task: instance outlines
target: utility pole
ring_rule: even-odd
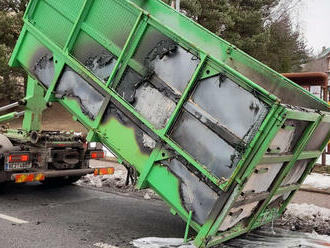
[[[180,11],[180,0],[176,0],[176,9],[179,13]]]
[[[175,10],[180,11],[180,0],[172,0],[171,5],[171,7],[177,9]]]

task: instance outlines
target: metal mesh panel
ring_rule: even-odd
[[[103,82],[107,82],[108,79],[118,59],[110,52],[85,33],[84,32],[80,32],[74,47],[71,53],[77,60],[87,68]]]
[[[138,16],[123,5],[126,3],[120,3],[114,0],[97,0],[99,1],[94,1],[94,3],[85,22],[91,27],[101,34],[107,39],[116,44],[119,48],[123,48],[134,25]]]
[[[74,21],[78,18],[80,11],[82,8],[84,1],[85,0],[69,0],[71,1],[65,0],[42,0],[44,1],[49,5],[50,5],[56,9],[69,19],[69,20]]]
[[[64,47],[68,39],[70,34],[73,27],[72,23],[60,13],[48,4],[43,1],[39,1],[33,16],[34,25],[50,39],[55,42],[61,47]]]

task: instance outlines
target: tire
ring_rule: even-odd
[[[41,181],[44,185],[51,186],[61,186],[70,185],[77,181],[82,177],[78,176],[70,176],[68,177],[63,177],[51,178],[47,178],[43,181]]]

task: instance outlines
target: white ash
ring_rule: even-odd
[[[156,141],[146,134],[144,132],[143,137],[143,144],[144,146],[149,148],[154,149],[156,145]]]

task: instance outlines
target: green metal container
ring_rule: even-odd
[[[187,221],[186,237],[190,226],[199,234],[193,239],[197,247],[212,246],[249,231],[272,220],[282,214],[294,194],[299,188],[328,142],[330,131],[329,105],[205,29],[158,0],[31,0],[24,18],[25,24],[10,63],[13,66],[22,66],[30,75],[28,87],[32,87],[37,81],[43,88],[45,102],[58,101],[81,123],[89,130],[88,140],[101,142],[111,150],[123,164],[136,169],[138,176],[137,188],[150,187],[161,196],[175,214]],[[28,101],[38,105],[37,99],[32,97]]]

